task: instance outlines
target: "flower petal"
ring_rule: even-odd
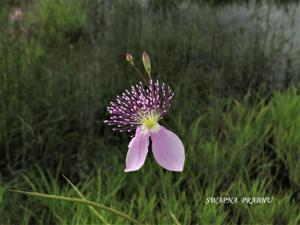
[[[155,159],[159,165],[168,170],[175,171],[182,171],[183,169],[185,158],[184,147],[182,142],[176,134],[170,131],[162,126],[161,125],[159,131],[151,133],[152,147],[153,154]]]
[[[129,149],[127,153],[126,162],[126,167],[125,172],[128,172],[135,171],[141,168],[145,161],[148,152],[149,138],[149,133],[143,133],[141,128],[137,128],[136,131],[135,137],[130,141],[129,145]]]

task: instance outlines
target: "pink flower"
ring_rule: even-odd
[[[145,161],[148,152],[149,140],[151,137],[152,145],[152,151],[154,155],[156,162],[164,168],[171,171],[182,171],[183,169],[185,157],[183,144],[179,138],[176,134],[161,126],[157,124],[155,128],[151,132],[151,130],[144,132],[142,127],[137,127],[135,136],[129,144],[129,148],[126,159],[126,167],[125,172],[135,171],[140,169],[143,165]]]
[[[115,126],[114,130],[125,131],[129,132],[135,128],[135,135],[129,144],[129,148],[126,159],[126,167],[125,172],[135,171],[141,168],[145,162],[148,151],[149,144],[151,139],[152,145],[152,152],[157,163],[164,168],[171,171],[182,171],[184,166],[185,156],[183,143],[176,134],[161,126],[158,122],[166,112],[170,105],[170,101],[174,94],[169,87],[164,84],[160,85],[158,81],[154,82],[150,79],[149,86],[145,89],[141,83],[135,86],[132,86],[131,91],[126,90],[122,95],[118,96],[115,103],[111,101],[111,106],[107,108],[111,115],[109,120],[104,121],[106,124]]]

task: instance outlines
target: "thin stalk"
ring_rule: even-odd
[[[148,85],[148,84],[142,73],[140,71],[133,63],[132,65],[133,67],[142,79],[145,84]]]
[[[93,207],[108,211],[109,212],[116,215],[121,217],[135,224],[142,224],[141,222],[131,217],[124,213],[112,208],[108,207],[104,205],[100,204],[90,201],[84,200],[77,198],[73,198],[61,196],[44,194],[39,193],[35,192],[30,192],[15,190],[9,190],[13,192],[14,192],[31,196],[38,197],[46,199],[59,200],[81,204],[89,205]]]
[[[163,181],[163,172],[161,168],[160,171],[160,176],[161,184],[163,192],[163,202],[165,205],[167,209],[168,215],[170,211],[169,205],[169,201],[168,201],[166,188]]]
[[[163,192],[163,198],[164,202],[167,207],[168,211],[169,210],[168,206],[167,195],[166,189],[163,181],[163,173],[161,168],[160,171],[160,176],[161,184]]]
[[[167,211],[169,215],[173,221],[176,225],[181,225],[181,224],[177,218],[176,217],[171,210],[168,199],[167,191],[163,181],[163,171],[164,170],[160,169],[160,176],[161,184],[163,192],[163,202],[165,205],[167,209]]]

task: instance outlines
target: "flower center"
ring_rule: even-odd
[[[146,119],[143,121],[143,124],[146,128],[151,129],[157,124],[157,121],[155,120],[156,119],[151,117]]]
[[[143,129],[145,132],[150,131],[157,131],[159,128],[158,119],[159,121],[159,116],[158,114],[154,112],[151,112],[146,115],[145,114],[142,120],[141,119],[141,124],[143,128]]]

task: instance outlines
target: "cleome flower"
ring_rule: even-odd
[[[103,122],[114,127],[113,130],[117,130],[123,132],[135,130],[135,135],[129,144],[128,148],[129,148],[126,159],[126,167],[125,172],[135,171],[141,168],[145,161],[148,152],[148,148],[151,139],[152,147],[152,151],[155,159],[159,165],[168,170],[173,171],[183,171],[185,156],[183,143],[176,134],[170,131],[158,123],[163,117],[167,111],[170,105],[170,102],[174,94],[169,87],[163,83],[161,84],[157,81],[152,81],[151,76],[146,89],[141,82],[136,85],[131,87],[131,91],[127,90],[122,94],[117,97],[115,102],[111,102],[109,107],[107,108],[110,115],[110,119]]]

